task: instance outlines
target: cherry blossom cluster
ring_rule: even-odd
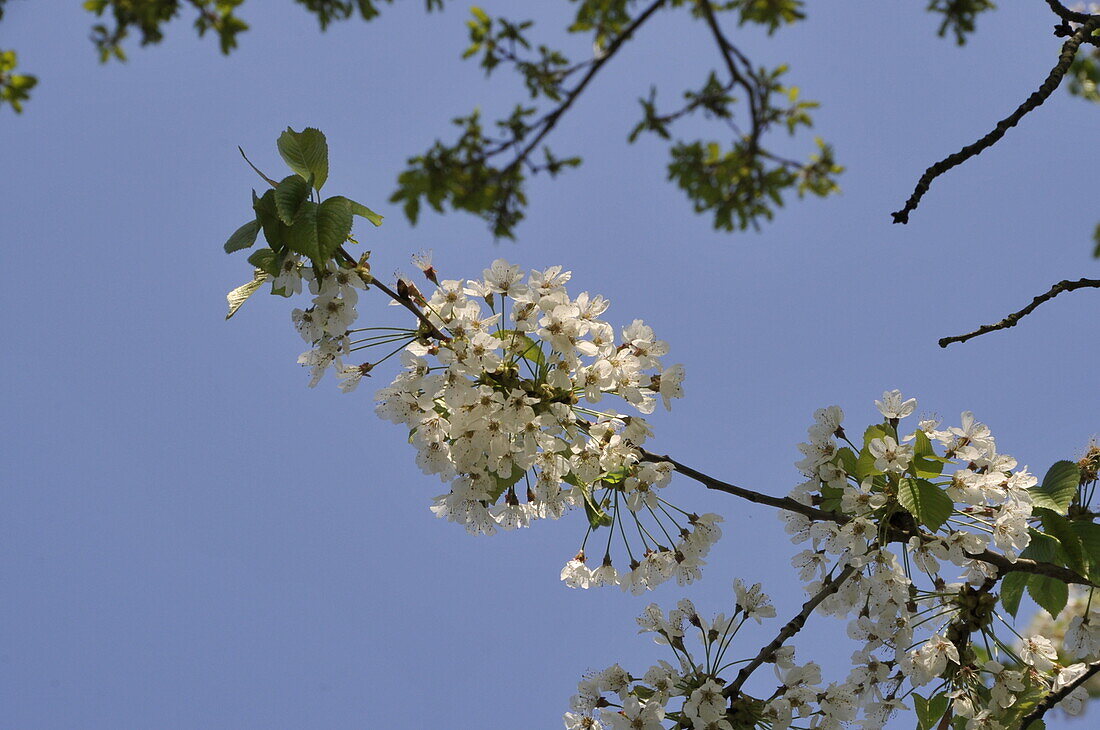
[[[525,527],[540,519],[558,519],[571,508],[583,508],[590,524],[580,551],[562,570],[562,580],[572,587],[615,585],[639,593],[673,577],[685,584],[697,578],[707,552],[720,534],[717,515],[696,515],[679,510],[660,495],[673,473],[671,464],[648,461],[639,448],[652,432],[642,416],[682,395],[683,367],[661,363],[670,348],[640,319],[618,331],[601,318],[610,305],[604,297],[583,292],[574,298],[565,289],[572,274],[558,266],[528,274],[500,258],[484,271],[481,280],[438,280],[433,269],[424,267],[435,287],[426,297],[406,282],[407,295],[418,304],[437,337],[417,337],[401,352],[402,371],[376,395],[378,416],[408,428],[420,468],[449,484],[449,491],[434,499],[433,512],[479,535]],[[589,536],[601,528],[609,534],[601,563],[588,566],[585,550]],[[628,552],[618,568],[612,563],[610,545],[616,533]],[[610,398],[637,413],[625,416],[606,404]],[[636,523],[638,537],[631,542],[623,521]]]
[[[899,710],[912,709],[938,719],[949,711],[966,730],[1002,730],[1016,726],[1042,695],[1067,688],[1085,675],[1094,651],[1100,650],[1100,632],[1092,629],[1091,607],[1065,622],[1073,655],[1059,655],[1041,630],[1019,639],[998,617],[994,589],[1002,575],[985,557],[990,550],[1010,565],[1028,545],[1034,477],[998,450],[989,429],[965,412],[958,426],[943,428],[933,420],[922,420],[907,434],[900,424],[916,411],[916,401],[889,390],[876,404],[884,422],[867,428],[859,446],[845,433],[842,410],[835,406],[817,411],[797,467],[808,478],[791,492],[792,501],[806,508],[781,513],[793,542],[807,545],[792,560],[817,613],[847,619],[847,636],[857,644],[846,680],[823,683],[818,665],[793,663],[793,648],[784,644],[764,658],[780,679],[780,688],[767,700],[750,697],[742,688],[743,676],[726,676],[728,639],[745,620],[775,613],[769,602],[737,581],[737,609],[732,618],[705,622],[687,601],[666,615],[652,605],[639,622],[673,650],[677,663],[660,662],[638,679],[616,666],[584,678],[565,720],[567,728],[684,728],[722,730],[763,724],[775,730],[796,726],[832,729],[854,724],[867,730],[882,728]],[[684,634],[697,628],[706,658],[697,662],[684,644]],[[1077,687],[1058,706],[1068,712],[1080,711],[1087,690]],[[945,575],[945,563],[952,565],[957,575]]]

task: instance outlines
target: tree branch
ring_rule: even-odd
[[[1086,16],[1087,21],[1064,42],[1058,61],[1038,90],[1034,92],[1011,115],[1000,121],[992,131],[977,141],[929,167],[918,181],[914,191],[901,210],[892,213],[894,223],[908,224],[910,213],[915,210],[934,179],[980,153],[1000,140],[1009,129],[1015,126],[1024,116],[1044,103],[1059,85],[1072,63],[1082,42],[1091,35],[1092,31],[1100,27],[1100,16]]]
[[[671,463],[676,471],[695,480],[710,489],[727,493],[755,503],[762,504],[803,515],[811,519],[843,523],[851,519],[845,515],[819,509],[802,503],[789,497],[775,497],[734,485],[706,475],[667,456],[656,455],[644,449],[640,449],[643,460],[656,463],[665,462]]]
[[[702,473],[667,456],[657,455],[639,447],[643,460],[656,463],[667,462],[673,465],[674,470],[714,490],[724,492],[751,502],[801,514],[813,520],[831,521],[842,525],[851,519],[848,515],[822,510],[787,497],[775,497],[728,483]],[[1001,576],[1010,572],[1021,572],[1051,577],[1067,583],[1091,586],[1095,585],[1085,577],[1065,567],[1051,563],[1019,558],[1013,562],[1003,555],[989,550],[978,553],[966,553],[968,557],[995,566]],[[889,542],[906,542],[915,535],[925,541],[933,539],[932,535],[920,531],[904,530],[893,528],[888,534]]]
[[[1021,720],[1020,730],[1027,730],[1028,726],[1035,721],[1041,719],[1046,712],[1055,706],[1076,688],[1082,685],[1098,672],[1100,672],[1100,661],[1088,665],[1088,669],[1083,675],[1073,682],[1059,690],[1046,695],[1036,706],[1036,707]]]
[[[1057,0],[1046,0],[1052,11],[1064,20],[1074,22],[1084,23],[1094,16],[1084,13],[1071,10]]]
[[[767,661],[773,658],[776,651],[803,628],[809,616],[825,599],[837,592],[845,581],[857,572],[853,566],[848,565],[835,577],[830,580],[826,579],[822,588],[804,604],[800,612],[785,625],[780,630],[774,639],[759,651],[756,657],[742,668],[732,683],[723,690],[723,695],[728,699],[733,698],[754,671]]]
[[[540,130],[528,145],[521,150],[513,161],[500,173],[500,177],[505,177],[526,161],[529,156],[543,139],[555,126],[560,119],[599,71],[615,54],[626,40],[661,7],[667,0],[656,0],[648,7],[610,43],[604,54],[593,63],[577,85],[567,93],[562,103],[539,121],[535,126],[541,126]]]
[[[1076,281],[1063,280],[1053,285],[1049,291],[1034,298],[1031,303],[1020,310],[1009,315],[997,323],[983,326],[972,332],[962,335],[941,338],[938,343],[941,348],[945,348],[953,342],[964,342],[975,337],[994,331],[1013,327],[1024,317],[1031,313],[1041,304],[1052,299],[1062,292],[1085,288],[1100,288],[1100,279],[1089,279],[1083,278]]]
[[[738,55],[747,67],[747,73],[751,76],[752,68],[738,50],[724,35],[717,21],[712,4],[709,0],[701,0],[699,3],[705,19],[718,46],[732,80],[744,89],[748,98],[750,108],[751,122],[750,151],[755,152],[758,147],[758,142],[762,126],[756,89],[740,72],[732,54]]]

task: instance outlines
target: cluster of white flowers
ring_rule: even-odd
[[[378,416],[408,428],[421,470],[450,484],[450,491],[434,499],[433,512],[479,535],[525,527],[540,519],[557,519],[572,507],[584,507],[592,530],[601,527],[619,533],[629,553],[629,569],[614,568],[608,550],[600,567],[587,566],[583,550],[562,570],[562,580],[574,587],[616,585],[639,593],[675,576],[682,584],[694,580],[718,534],[717,515],[695,515],[675,509],[658,492],[669,483],[672,465],[647,461],[639,447],[652,432],[641,415],[682,396],[683,366],[665,367],[661,359],[670,349],[639,319],[619,332],[601,318],[610,302],[585,291],[572,299],[565,288],[572,275],[558,266],[527,274],[500,258],[477,280],[443,280],[428,297],[412,292],[428,321],[443,337],[413,339],[401,353],[402,371],[376,395]],[[623,519],[648,521],[650,529],[640,532],[642,544],[629,545],[622,526]],[[626,416],[603,404],[610,395],[637,413]]]
[[[810,595],[824,594],[817,612],[848,619],[847,635],[859,644],[847,680],[824,685],[816,664],[795,665],[791,646],[784,646],[771,658],[782,685],[766,702],[724,691],[728,683],[717,670],[731,634],[732,618],[704,622],[687,600],[667,615],[650,605],[638,624],[674,649],[680,668],[661,662],[638,680],[617,666],[583,679],[565,723],[568,728],[662,727],[663,720],[694,729],[718,730],[764,723],[777,730],[797,724],[832,730],[854,723],[867,730],[881,729],[914,691],[929,685],[969,730],[1000,730],[1012,726],[1031,705],[1020,700],[1063,688],[1082,676],[1088,664],[1060,659],[1049,642],[1036,634],[1015,648],[994,636],[996,567],[978,557],[988,548],[1014,562],[1027,544],[1034,477],[997,449],[989,429],[964,412],[959,426],[941,430],[937,422],[925,419],[908,436],[897,430],[902,420],[914,414],[917,402],[891,390],[875,403],[885,422],[867,429],[861,445],[852,444],[843,428],[843,412],[836,406],[818,410],[797,466],[808,478],[790,496],[809,509],[782,513],[793,542],[810,544],[792,559]],[[741,620],[775,615],[775,610],[759,590],[735,585]],[[1100,647],[1100,631],[1094,638],[1089,617],[1069,619],[1069,641],[1082,659]],[[696,664],[684,644],[685,626],[695,625],[708,649],[706,661]],[[984,635],[993,648],[991,655],[981,660],[971,646],[970,636]],[[1085,690],[1078,688],[1060,704],[1070,712],[1079,709]],[[945,561],[958,568],[960,582],[949,582],[940,574]]]

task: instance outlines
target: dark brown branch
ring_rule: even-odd
[[[697,481],[710,489],[727,493],[755,503],[762,504],[801,514],[811,519],[843,523],[849,520],[848,516],[815,508],[797,501],[789,497],[774,497],[728,483],[702,473],[667,456],[656,455],[640,448],[644,460],[656,463],[665,462],[672,464],[676,471]]]
[[[975,337],[994,331],[1013,327],[1023,318],[1035,310],[1038,306],[1063,292],[1084,288],[1100,288],[1100,279],[1089,279],[1083,278],[1076,281],[1063,280],[1052,286],[1050,290],[1034,298],[1031,303],[1020,310],[1009,315],[997,323],[983,326],[972,332],[962,335],[941,338],[938,343],[941,348],[945,348],[953,342],[964,342]]]
[[[380,290],[393,300],[413,313],[427,330],[430,336],[442,342],[450,341],[450,337],[438,329],[434,323],[407,297],[402,297],[375,278],[371,277],[370,285]],[[339,250],[347,262],[355,265],[356,261],[342,246]]]
[[[1042,105],[1059,85],[1072,63],[1082,42],[1096,29],[1100,27],[1100,16],[1085,16],[1089,19],[1064,42],[1058,61],[1040,87],[1010,115],[998,123],[994,130],[975,142],[929,167],[918,181],[914,191],[901,210],[892,213],[894,223],[908,224],[910,213],[915,210],[934,179],[982,152],[1000,140],[1010,128],[1015,127],[1025,115]]]
[[[707,0],[702,0],[699,4],[707,23],[723,57],[728,71],[733,81],[745,90],[749,102],[751,119],[750,152],[754,152],[758,147],[758,142],[762,129],[762,123],[756,89],[739,70],[733,56],[735,54],[740,57],[747,67],[746,71],[751,77],[752,69],[736,47],[726,38],[717,21],[711,2]]]
[[[845,581],[858,571],[849,564],[838,575],[831,579],[826,579],[822,588],[804,604],[800,612],[779,630],[777,635],[769,644],[762,648],[755,658],[741,669],[734,680],[723,691],[723,695],[728,699],[735,697],[743,685],[757,668],[774,657],[776,651],[803,628],[809,616],[825,599],[837,592]]]
[[[1071,10],[1057,0],[1046,0],[1052,11],[1064,20],[1074,22],[1084,23],[1093,17],[1088,14]]]
[[[1059,690],[1046,695],[1036,706],[1036,707],[1021,720],[1020,730],[1026,730],[1033,722],[1042,718],[1046,712],[1055,706],[1076,688],[1081,686],[1098,672],[1100,672],[1100,662],[1094,662],[1088,665],[1088,669],[1083,675],[1073,682]]]

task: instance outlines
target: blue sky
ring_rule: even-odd
[[[10,3],[0,30],[0,46],[18,48],[21,66],[42,79],[22,117],[2,112],[0,229],[13,266],[0,300],[6,315],[0,462],[6,487],[0,554],[0,726],[14,728],[557,727],[581,672],[617,662],[640,672],[664,655],[637,632],[633,618],[649,600],[669,605],[687,594],[706,612],[729,610],[733,576],[764,583],[784,617],[802,604],[788,543],[774,514],[677,479],[669,492],[683,507],[726,515],[725,532],[700,583],[686,590],[667,584],[648,596],[567,590],[556,577],[584,533],[579,517],[481,540],[434,518],[426,507],[440,484],[419,472],[401,429],[375,419],[370,387],[342,396],[331,381],[309,391],[285,300],[259,296],[226,324],[224,293],[251,276],[243,257],[225,257],[220,244],[251,215],[249,189],[259,182],[237,155],[241,144],[262,169],[282,170],[273,141],[286,125],[323,128],[333,154],[328,189],[363,201],[388,217],[380,230],[357,227],[378,271],[409,270],[409,254],[430,247],[443,277],[474,277],[497,256],[531,269],[559,263],[574,271],[572,288],[610,297],[609,321],[647,320],[687,368],[686,398],[655,421],[653,449],[741,485],[783,495],[797,482],[797,447],[816,407],[839,403],[859,426],[875,418],[873,400],[895,386],[950,421],[967,409],[992,427],[1000,448],[1041,473],[1055,460],[1074,457],[1097,431],[1096,306],[1089,291],[1063,296],[1012,329],[940,350],[935,340],[1000,318],[1061,279],[1097,274],[1088,235],[1096,222],[1095,107],[1061,92],[987,153],[938,180],[907,228],[889,222],[925,166],[983,134],[1040,83],[1058,54],[1044,3],[1003,3],[965,49],[934,36],[935,22],[915,0],[896,8],[865,0],[810,8],[810,20],[771,38],[732,29],[735,41],[762,63],[791,62],[790,80],[823,104],[815,126],[847,167],[840,198],[794,202],[759,233],[716,234],[665,179],[666,149],[653,140],[624,144],[651,82],[672,98],[718,65],[703,24],[666,12],[605,69],[552,136],[556,152],[582,154],[586,164],[556,181],[534,180],[518,243],[495,243],[476,218],[428,215],[413,229],[387,200],[406,158],[451,132],[446,121],[479,105],[488,114],[510,107],[519,86],[463,62],[465,5],[425,17],[420,3],[402,3],[371,24],[348,22],[321,34],[304,11],[287,3],[247,3],[243,14],[253,26],[229,59],[179,21],[159,48],[132,49],[129,64],[99,67],[87,36],[91,20],[74,2]],[[815,617],[797,645],[836,675],[846,666],[842,623]],[[548,38],[584,53],[583,39],[561,39],[566,4],[486,3],[490,14],[538,9]],[[361,321],[403,322],[394,309],[361,307]],[[703,124],[681,133],[722,134]]]

